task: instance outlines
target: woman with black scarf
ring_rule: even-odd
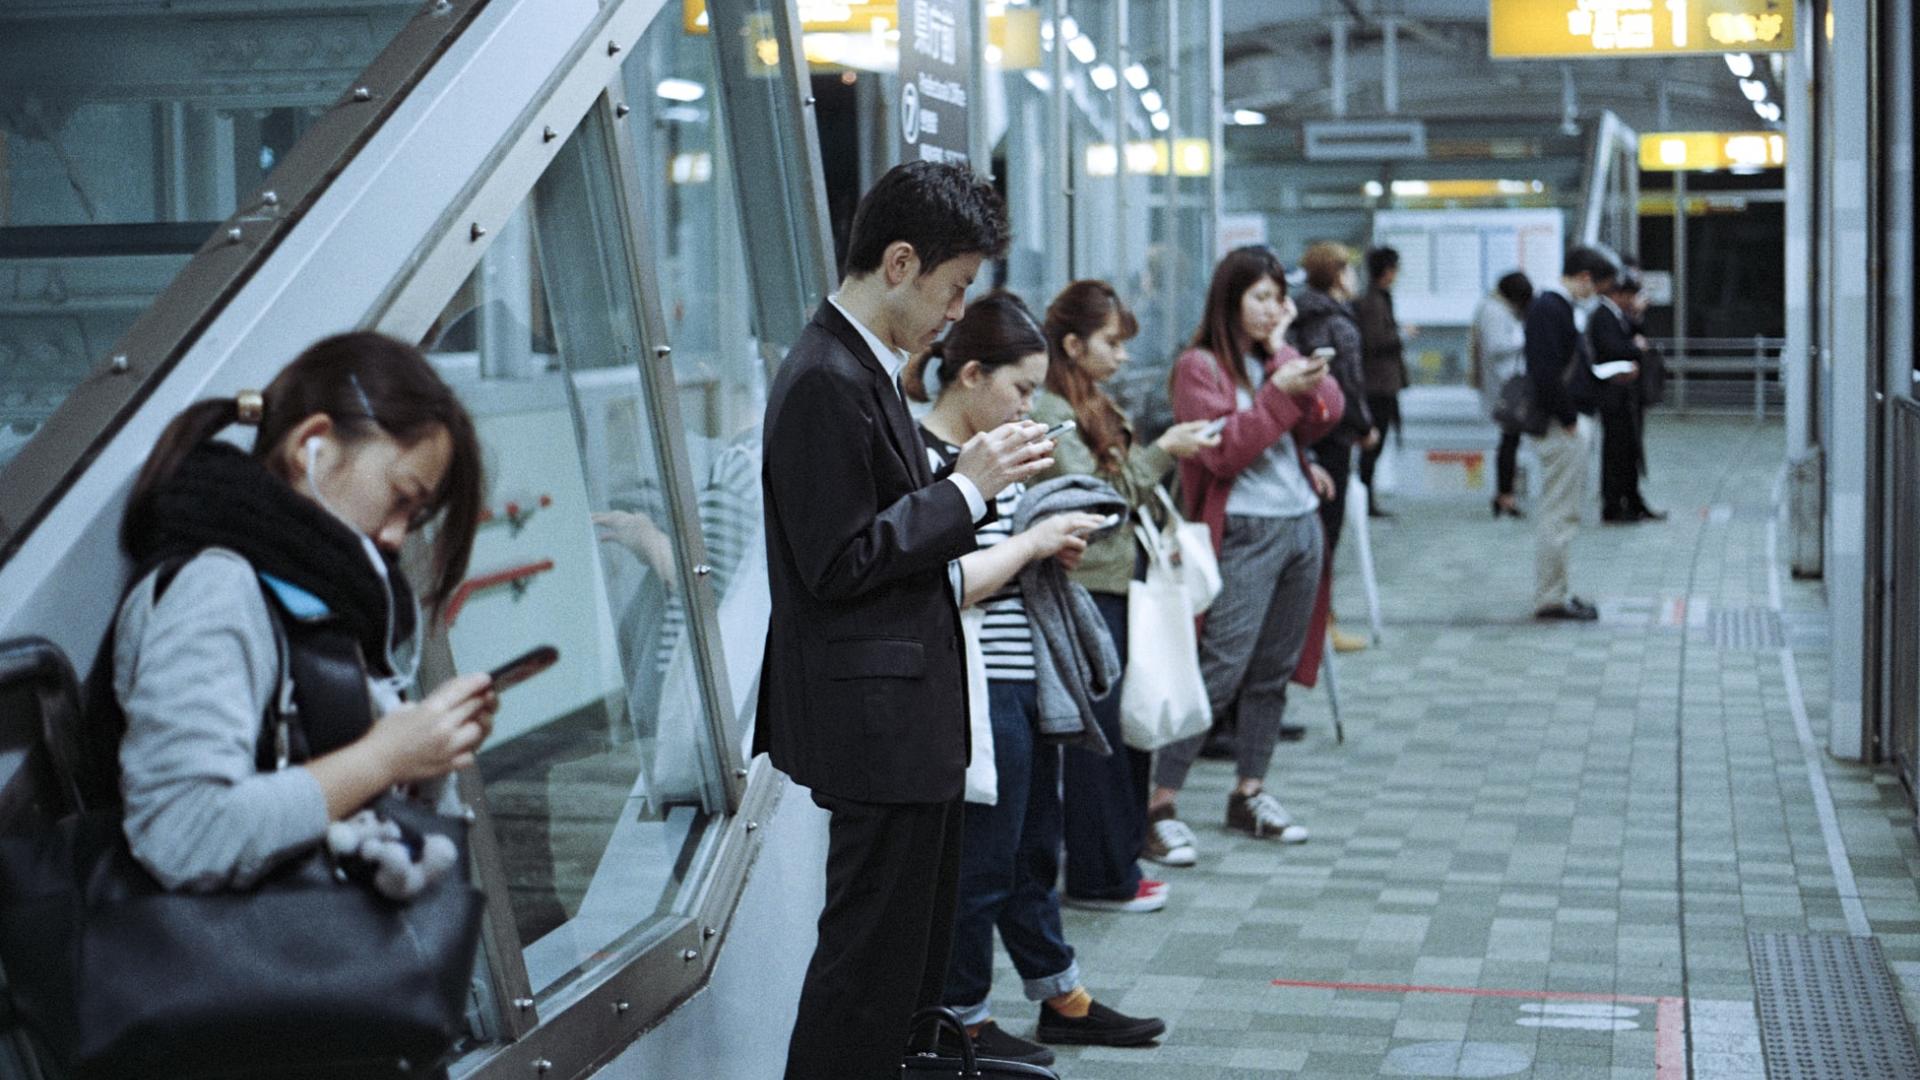
[[[472,420],[417,348],[364,331],[327,338],[308,348],[263,391],[195,403],[170,423],[136,482],[121,531],[122,546],[135,565],[134,583],[121,604],[111,643],[112,692],[126,723],[117,751],[127,839],[137,860],[168,889],[246,888],[286,859],[319,844],[330,828],[396,787],[432,800],[449,772],[470,763],[490,729],[497,701],[484,674],[453,678],[417,703],[401,698],[415,673],[405,660],[423,617],[396,559],[407,534],[439,517],[427,609],[437,612],[464,576],[482,499],[481,458]],[[358,646],[373,707],[302,718],[308,759],[281,769],[261,742],[262,718],[281,685],[281,652],[269,603],[279,606],[281,625],[325,621]],[[250,453],[214,437],[235,423],[258,427]]]

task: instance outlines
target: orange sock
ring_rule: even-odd
[[[975,1037],[991,1021],[990,1017],[978,1023],[967,1025],[966,1030],[969,1038]]]
[[[1048,1006],[1064,1017],[1078,1019],[1087,1016],[1093,1000],[1089,992],[1082,985],[1067,993],[1050,998],[1046,1002]]]

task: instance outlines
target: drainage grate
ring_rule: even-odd
[[[1896,987],[1875,938],[1834,935],[1749,934],[1749,945],[1762,1042],[1769,1080],[1909,1080],[1920,1075],[1920,1059]]]
[[[1779,612],[1770,608],[1749,607],[1728,609],[1716,608],[1710,612],[1708,628],[1712,644],[1718,649],[1740,651],[1755,651],[1784,648],[1786,643]]]

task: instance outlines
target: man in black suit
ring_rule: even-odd
[[[1648,506],[1639,489],[1639,480],[1644,473],[1643,412],[1639,387],[1630,380],[1624,383],[1610,382],[1599,389],[1598,414],[1602,430],[1601,481],[1602,519],[1613,524],[1663,520],[1667,515]],[[1639,276],[1629,265],[1607,290],[1601,292],[1601,301],[1588,323],[1587,334],[1597,364],[1627,360],[1635,365],[1635,376],[1644,360],[1644,338],[1639,335],[1636,322],[1642,285]]]
[[[772,605],[754,743],[831,813],[825,902],[789,1048],[787,1080],[873,1080],[897,1076],[913,1009],[938,1002],[948,959],[958,877],[963,780],[970,752],[968,700],[958,609],[958,566],[1001,489],[1051,466],[1051,446],[1038,423],[1014,422],[968,441],[949,473],[936,478],[895,381],[909,354],[924,350],[963,309],[964,295],[984,260],[1004,253],[1009,236],[1003,206],[990,185],[963,166],[919,161],[892,168],[863,199],[853,218],[843,279],[790,350],[771,387],[764,428],[763,478]]]

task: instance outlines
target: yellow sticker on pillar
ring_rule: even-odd
[[[1525,59],[1789,51],[1794,44],[1793,0],[1489,0],[1489,54],[1495,59]]]

